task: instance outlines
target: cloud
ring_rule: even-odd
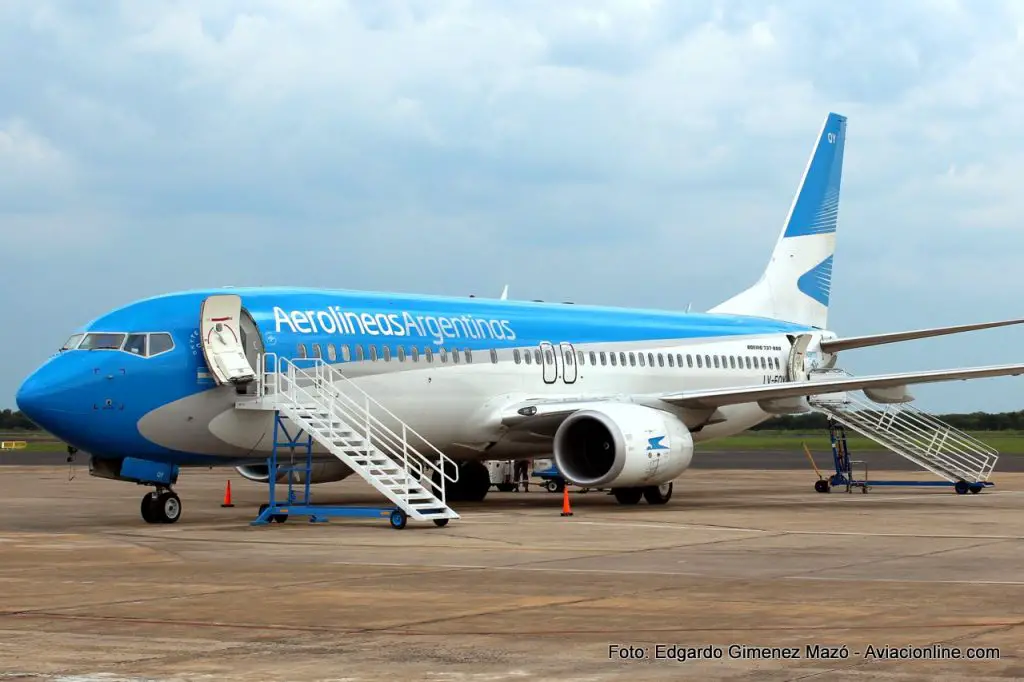
[[[40,0],[0,6],[0,61],[17,66],[0,71],[0,246],[18,255],[3,269],[3,303],[13,319],[32,321],[5,341],[31,350],[0,361],[0,394],[12,395],[20,379],[76,326],[107,308],[162,291],[205,285],[280,283],[486,295],[509,283],[514,296],[666,308],[708,308],[757,278],[777,235],[821,120],[830,109],[850,116],[832,319],[841,333],[863,333],[1017,315],[1023,200],[1016,178],[1024,144],[1015,132],[1024,94],[1024,12],[1018,3],[940,1],[824,3],[578,1],[487,4],[462,0],[402,2],[126,2],[97,8]],[[852,355],[850,368],[859,372],[1015,361],[1005,332]],[[921,405],[937,409],[1017,409],[1013,384],[978,383],[920,389]],[[231,250],[230,263],[200,256]],[[315,245],[287,256],[288,243]]]

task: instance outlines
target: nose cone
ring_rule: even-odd
[[[72,411],[72,405],[69,400],[70,388],[66,368],[62,368],[61,357],[55,357],[38,369],[23,382],[16,394],[15,398],[18,409],[39,426],[52,432],[55,424],[59,421],[60,417]]]

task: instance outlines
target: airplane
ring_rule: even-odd
[[[239,409],[239,403],[259,393],[268,357],[321,362],[369,395],[456,465],[448,500],[482,501],[491,485],[483,460],[552,458],[566,482],[584,487],[609,489],[619,503],[663,505],[672,497],[674,481],[691,465],[696,444],[740,433],[776,415],[807,412],[809,397],[860,390],[895,401],[908,400],[908,385],[1024,374],[1024,364],[823,378],[814,374],[835,367],[841,351],[1016,324],[1020,319],[842,338],[827,328],[847,118],[833,112],[826,116],[765,269],[752,285],[704,313],[509,300],[507,284],[500,299],[283,287],[219,288],[175,292],[132,302],[84,324],[18,388],[17,407],[43,429],[88,455],[91,475],[154,487],[140,505],[144,521],[170,524],[180,519],[182,502],[172,487],[179,467],[233,467],[246,479],[267,484],[276,416],[269,411]],[[354,470],[318,440],[310,483],[342,481]]]

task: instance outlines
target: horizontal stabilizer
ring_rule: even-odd
[[[994,366],[904,373],[812,381],[807,381],[718,389],[690,391],[658,396],[662,400],[681,407],[697,409],[711,409],[727,405],[836,393],[859,390],[902,387],[907,385],[1019,375],[1024,374],[1024,364]]]
[[[994,322],[960,325],[910,331],[842,338],[821,342],[822,352],[833,353],[841,351],[933,337],[1005,326],[1015,325],[1024,323],[1024,319],[1017,319]]]

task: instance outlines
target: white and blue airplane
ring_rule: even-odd
[[[26,379],[16,395],[17,407],[42,428],[89,455],[91,474],[156,487],[143,501],[143,517],[149,522],[174,522],[182,507],[171,486],[179,467],[234,467],[249,480],[267,482],[274,414],[236,408],[241,394],[251,393],[266,353],[289,359],[321,357],[459,465],[458,481],[449,487],[449,500],[482,500],[491,484],[483,461],[551,457],[569,483],[610,489],[622,504],[663,504],[671,498],[673,481],[691,465],[695,444],[740,433],[776,415],[806,411],[809,396],[856,390],[897,393],[914,384],[1022,374],[1023,364],[810,380],[812,370],[835,367],[839,351],[1024,322],[1018,319],[840,339],[827,328],[846,127],[845,116],[827,115],[766,269],[754,284],[704,314],[509,300],[294,288],[249,288],[185,291],[137,301],[96,318],[71,335],[62,348]],[[353,470],[317,444],[311,483],[341,481]],[[146,511],[149,498],[159,498],[159,512]]]

